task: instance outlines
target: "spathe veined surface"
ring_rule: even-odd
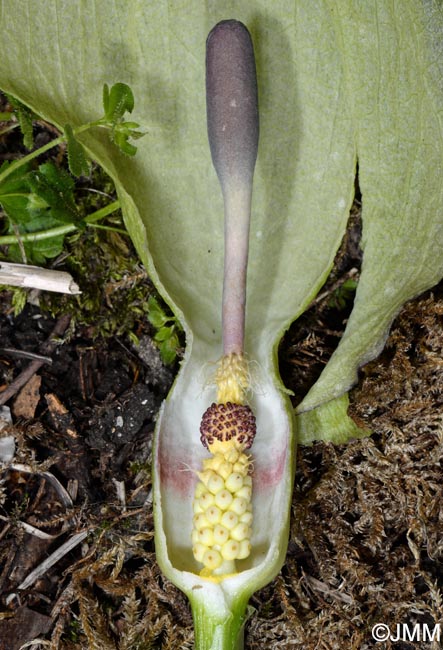
[[[195,1],[177,8],[166,3],[99,3],[39,2],[25,3],[19,14],[4,1],[1,24],[3,61],[0,85],[15,94],[46,118],[60,125],[70,122],[76,125],[99,115],[102,83],[119,80],[131,85],[137,102],[134,117],[148,130],[133,161],[119,154],[98,131],[84,136],[85,143],[116,181],[130,231],[144,262],[152,268],[151,256],[164,290],[184,317],[193,336],[219,353],[223,210],[221,194],[208,151],[204,84],[205,38],[212,25],[232,12],[250,28],[256,52],[260,94],[261,136],[255,179],[250,261],[248,277],[247,349],[252,358],[268,355],[281,330],[306,306],[327,274],[344,231],[353,191],[355,155],[339,54],[334,45],[334,31],[324,2],[295,6],[292,2],[275,3],[271,12],[264,3],[202,4]]]
[[[379,352],[391,321],[403,302],[436,283],[442,275],[442,80],[441,36],[443,28],[442,4],[436,0],[406,0],[402,3],[322,0],[188,3],[29,1],[3,0],[0,6],[1,52],[0,86],[60,127],[68,122],[75,126],[100,116],[102,83],[125,82],[132,87],[137,102],[134,117],[147,131],[134,161],[119,154],[102,133],[93,130],[81,139],[115,181],[129,233],[158,287],[185,323],[188,346],[182,370],[162,413],[157,437],[156,466],[157,535],[159,560],[170,577],[198,601],[200,596],[189,546],[192,470],[204,452],[198,440],[199,418],[213,396],[201,368],[220,356],[223,208],[221,194],[207,145],[204,77],[206,33],[220,20],[233,17],[246,23],[254,41],[259,89],[261,134],[254,184],[246,324],[246,351],[258,364],[257,389],[252,399],[261,433],[253,450],[257,462],[255,505],[264,509],[254,533],[255,551],[239,576],[207,588],[216,607],[228,617],[237,600],[244,607],[248,594],[273,576],[283,560],[291,493],[292,462],[290,408],[275,371],[275,349],[282,331],[305,309],[326,279],[344,232],[353,195],[357,157],[363,200],[363,267],[353,311],[341,343],[320,378],[298,408],[304,439],[333,437],[334,431],[325,427],[337,402],[345,425],[346,392],[354,382],[358,367]],[[307,410],[330,403],[311,417]]]

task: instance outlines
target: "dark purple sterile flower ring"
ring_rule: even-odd
[[[251,408],[247,405],[234,404],[231,401],[224,404],[218,404],[214,403],[207,409],[203,415],[200,427],[201,439],[202,444],[208,449],[215,439],[223,443],[234,438],[243,449],[249,449],[253,442],[256,432],[256,420]]]
[[[255,62],[252,41],[248,30],[241,22],[234,20],[226,20],[217,24],[208,35],[206,54],[206,90],[208,135],[213,163],[223,189],[229,181],[251,183],[257,155],[259,131],[258,101]]]

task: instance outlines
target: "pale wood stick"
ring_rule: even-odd
[[[0,262],[0,284],[28,288],[33,288],[48,291],[71,294],[77,294],[81,293],[78,286],[74,281],[71,275],[67,272],[54,270],[28,265],[5,262]]]

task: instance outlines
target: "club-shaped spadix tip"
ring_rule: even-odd
[[[217,24],[208,35],[206,47],[206,86],[208,137],[214,166],[223,187],[226,183],[233,180],[251,183],[257,155],[259,127],[257,87],[254,53],[252,41],[248,30],[241,22],[234,20],[226,20]]]

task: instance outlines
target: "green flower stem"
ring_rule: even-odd
[[[19,240],[24,243],[35,242],[62,235],[65,235],[78,229],[77,225],[71,223],[43,231],[31,233],[26,233],[18,237],[14,235],[6,235],[0,237],[0,245],[8,245],[17,244]],[[102,219],[116,211],[120,208],[120,202],[116,200],[91,214],[86,217],[84,221],[87,225],[94,226],[96,222]]]
[[[204,599],[197,599],[190,597],[194,622],[195,638],[194,650],[243,650],[244,646],[244,624],[248,618],[246,610],[247,606],[247,599],[243,599],[230,608],[229,612],[220,612],[214,613],[207,605]]]

